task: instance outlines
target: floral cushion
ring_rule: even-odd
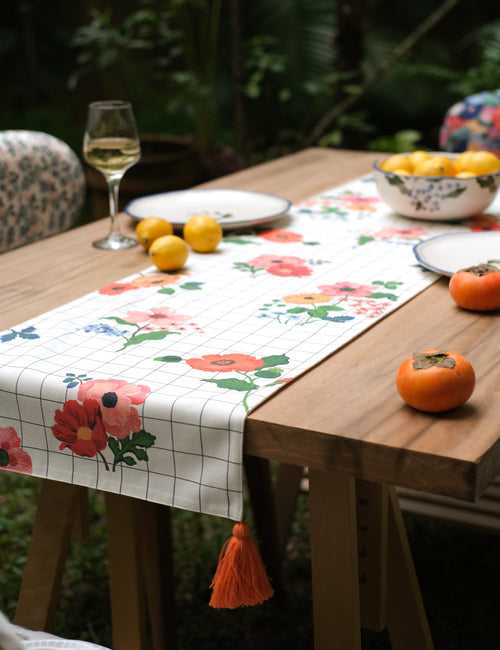
[[[75,224],[83,204],[85,185],[83,170],[75,153],[62,141],[45,133],[19,130],[0,132],[0,253],[62,231]]]
[[[451,152],[459,152],[467,150],[488,150],[500,156],[500,90],[486,91],[467,97],[462,101],[452,106],[447,113],[440,132],[440,145],[442,149]]]

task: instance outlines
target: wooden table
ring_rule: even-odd
[[[283,511],[292,504],[297,477],[303,466],[309,466],[315,638],[316,650],[352,650],[360,648],[360,625],[382,630],[387,624],[395,650],[430,650],[432,645],[393,484],[468,500],[475,500],[500,471],[500,349],[498,345],[498,316],[473,314],[457,310],[449,299],[445,282],[441,280],[260,406],[247,418],[245,452],[252,458],[282,462],[281,484]],[[1,256],[0,302],[3,306],[0,328],[9,327],[146,266],[148,261],[138,249],[114,254],[93,249],[89,243],[105,232],[108,224],[97,222]],[[479,380],[471,403],[446,416],[426,416],[403,406],[394,389],[394,375],[401,359],[413,351],[431,346],[460,351],[472,361]],[[367,172],[374,154],[354,152],[311,149],[206,184],[211,187],[230,187],[278,193],[296,201]],[[284,513],[279,512],[284,531]]]

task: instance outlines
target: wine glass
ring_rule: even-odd
[[[140,160],[140,144],[131,103],[123,101],[100,101],[89,104],[87,123],[83,145],[84,157],[88,164],[95,168],[103,174],[108,184],[111,224],[108,236],[104,238],[93,242],[94,247],[107,250],[117,250],[126,249],[136,245],[136,239],[122,235],[117,217],[119,185],[123,176],[128,169]]]

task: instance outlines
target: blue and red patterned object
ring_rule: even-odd
[[[486,91],[466,97],[463,101],[454,104],[448,111],[440,131],[440,146],[443,150],[451,152],[461,152],[467,150],[488,150],[500,156],[500,90]]]

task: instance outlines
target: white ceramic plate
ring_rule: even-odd
[[[107,650],[106,648],[90,643],[74,640],[55,639],[31,640],[26,640],[22,642],[23,646],[25,650]]]
[[[458,270],[493,260],[500,260],[500,232],[471,232],[449,233],[434,237],[421,242],[414,247],[414,253],[419,263],[426,268],[441,275],[450,276]]]
[[[125,212],[137,220],[147,217],[155,216],[163,218],[169,221],[175,226],[182,226],[194,214],[209,214],[216,218],[224,229],[234,229],[251,227],[267,223],[284,215],[289,209],[291,205],[290,201],[275,195],[237,190],[221,189],[201,189],[169,192],[146,196],[131,201],[125,208]]]

